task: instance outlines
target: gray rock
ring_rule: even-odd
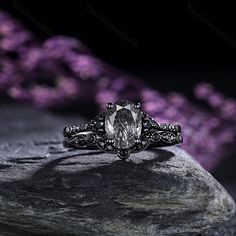
[[[223,187],[189,155],[181,149],[174,147],[165,148],[142,152],[131,156],[127,161],[121,161],[115,155],[105,154],[96,150],[65,150],[61,144],[61,130],[70,122],[75,123],[75,117],[60,117],[41,111],[36,112],[29,108],[9,107],[2,110],[0,134],[0,235],[117,235],[122,236],[135,235],[180,235],[197,234],[228,220],[235,214],[235,203]]]
[[[215,227],[211,228],[205,232],[202,236],[235,236],[236,234],[236,213],[233,218],[230,220],[222,224],[220,224]],[[236,178],[233,178],[225,182],[224,180],[223,183],[223,184],[226,188],[231,194],[235,201],[236,197],[235,179]]]

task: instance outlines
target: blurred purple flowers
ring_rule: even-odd
[[[98,104],[101,109],[107,101],[114,101],[125,98],[135,101],[142,101],[143,109],[156,118],[158,122],[179,122],[183,127],[184,143],[183,147],[195,157],[206,169],[211,170],[231,151],[236,143],[235,137],[236,129],[236,101],[225,97],[208,84],[203,83],[196,86],[195,91],[196,98],[206,102],[209,106],[209,110],[204,110],[189,102],[187,98],[178,93],[172,93],[164,95],[148,87],[141,81],[137,79],[111,67],[94,56],[85,45],[73,38],[60,36],[51,38],[42,44],[36,40],[32,34],[28,31],[17,21],[4,12],[0,11],[0,95],[6,95],[14,99],[31,103],[38,107],[52,107],[65,106],[79,101],[86,102],[93,102]]]

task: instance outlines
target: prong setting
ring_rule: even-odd
[[[110,102],[106,104],[106,108],[108,109],[112,109],[114,105],[112,105],[114,104]]]
[[[108,139],[107,142],[109,144],[113,144],[114,142],[114,140],[112,139]]]
[[[135,139],[135,144],[140,144],[141,142],[141,140],[139,139]]]
[[[139,101],[136,105],[135,103],[135,109],[136,109],[140,110],[141,108],[141,103]]]

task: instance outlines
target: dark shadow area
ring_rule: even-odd
[[[33,235],[36,231],[42,235],[64,235],[66,232],[73,232],[73,226],[79,232],[83,232],[83,235],[92,235],[94,231],[93,227],[85,225],[83,227],[83,222],[89,222],[89,219],[94,219],[98,222],[108,222],[114,220],[128,221],[135,225],[143,222],[149,222],[149,217],[153,214],[157,225],[164,229],[170,227],[170,222],[174,222],[177,224],[183,224],[182,216],[186,214],[193,216],[200,212],[196,203],[196,211],[186,209],[184,212],[174,214],[167,208],[166,213],[159,217],[150,208],[136,209],[135,202],[142,205],[142,200],[145,204],[145,198],[153,194],[158,189],[162,194],[161,198],[171,202],[171,192],[177,188],[176,197],[184,197],[188,187],[188,183],[184,181],[177,176],[162,172],[158,173],[158,168],[175,155],[171,152],[160,149],[150,151],[156,153],[155,157],[150,160],[144,160],[140,163],[118,160],[116,161],[102,160],[98,162],[94,166],[76,160],[69,163],[65,161],[75,157],[83,159],[92,155],[97,156],[102,152],[97,151],[81,154],[77,154],[65,156],[52,161],[45,165],[33,174],[31,178],[12,182],[0,184],[1,196],[7,203],[7,211],[0,201],[0,218],[7,219],[6,223],[3,219],[1,227],[6,230],[8,227],[8,221],[14,223],[9,223],[9,228],[11,225],[11,232],[19,232],[19,235],[29,232]],[[58,171],[55,167],[67,165],[78,166],[75,172]],[[205,188],[207,194],[208,188],[199,182],[193,185],[197,194]],[[127,202],[134,205],[134,209],[124,205],[123,202]],[[25,209],[30,209],[30,213],[25,211]],[[207,206],[207,200],[203,204]],[[98,225],[94,226],[97,230]]]
[[[233,154],[227,158],[214,170],[213,175],[218,181],[222,182],[227,181],[232,182],[236,182],[236,170],[235,172],[236,161],[235,154]]]
[[[65,156],[52,161],[47,164],[42,168],[35,173],[32,178],[34,179],[37,178],[45,178],[52,171],[53,171],[54,168],[62,162],[70,158],[77,157],[85,156],[98,155],[104,152],[100,151],[95,151],[97,152],[92,152],[81,154],[77,154]]]
[[[11,167],[11,165],[5,164],[7,165],[3,164],[0,164],[0,170],[7,169]]]
[[[9,160],[10,163],[19,164],[26,164],[35,163],[39,163],[36,161],[39,161],[44,159],[47,157],[24,157],[20,158],[16,158]]]

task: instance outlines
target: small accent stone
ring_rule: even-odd
[[[148,120],[143,122],[143,127],[148,129],[152,127],[152,125],[150,121]]]
[[[160,139],[160,135],[156,134],[153,136],[153,138],[155,141],[159,141]]]
[[[120,158],[124,160],[128,158],[130,155],[129,151],[126,149],[120,149],[117,153]]]
[[[146,141],[142,141],[142,145],[146,145]]]
[[[104,124],[104,122],[100,121],[98,121],[95,123],[95,127],[98,129],[102,128]]]

